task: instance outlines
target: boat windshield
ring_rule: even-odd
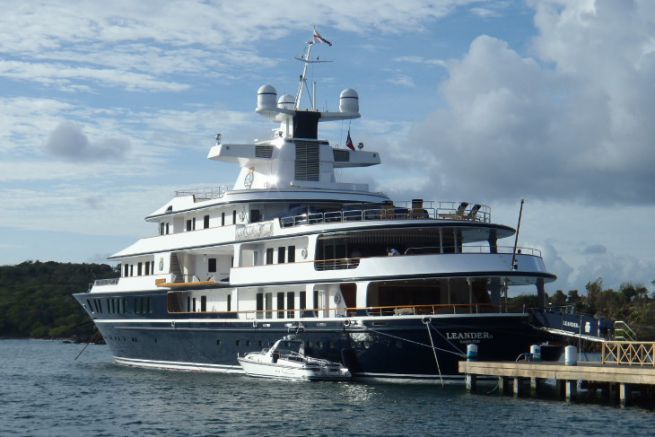
[[[298,340],[285,340],[280,342],[277,348],[277,351],[282,352],[294,352],[300,354],[304,354],[304,345],[302,341]]]

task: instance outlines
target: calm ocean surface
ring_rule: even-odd
[[[655,412],[635,407],[625,409],[591,404],[567,404],[557,401],[522,399],[492,395],[467,395],[462,387],[439,388],[434,386],[412,385],[336,383],[288,383],[255,379],[239,376],[132,369],[113,365],[108,347],[91,345],[78,360],[73,360],[83,346],[52,341],[4,340],[0,342],[0,435],[245,435],[506,435],[510,434],[547,435],[655,435]]]

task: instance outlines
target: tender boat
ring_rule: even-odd
[[[257,352],[251,352],[237,358],[239,363],[247,375],[255,377],[308,381],[313,380],[346,380],[352,377],[349,370],[341,365],[341,363],[309,357],[304,354],[304,341],[290,337],[284,337],[274,343],[273,347]]]

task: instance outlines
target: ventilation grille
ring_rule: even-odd
[[[255,148],[255,156],[258,158],[269,158],[269,160],[272,156],[273,150],[273,146],[257,145]]]
[[[319,181],[319,144],[314,143],[297,141],[296,146],[295,175],[295,180],[314,181]]]
[[[344,150],[338,150],[334,149],[333,151],[334,155],[334,161],[337,162],[349,162],[350,160],[350,154],[348,151]]]

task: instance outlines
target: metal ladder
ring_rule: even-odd
[[[635,331],[624,321],[619,320],[614,322],[614,332],[613,339],[616,341],[636,341],[637,337]]]

